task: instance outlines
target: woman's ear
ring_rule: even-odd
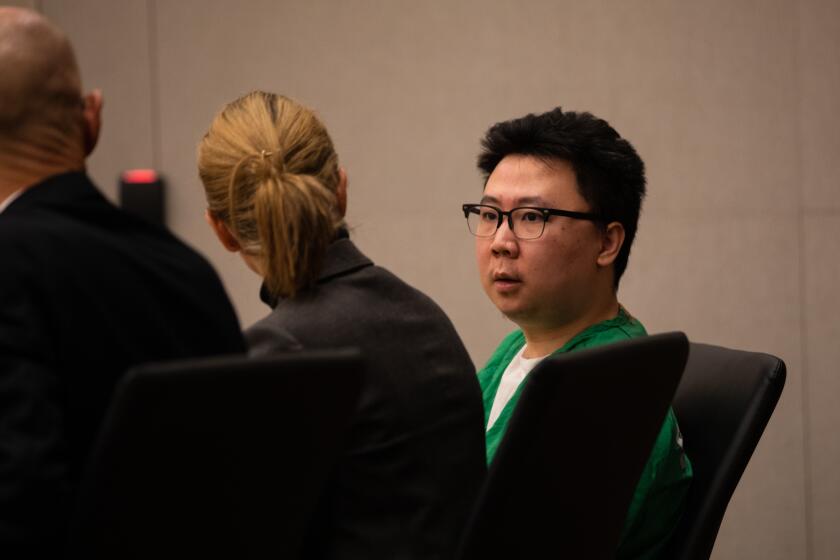
[[[339,213],[342,218],[344,218],[346,214],[347,204],[347,192],[348,180],[346,172],[344,168],[340,167],[338,171],[339,178],[336,190],[336,195]]]
[[[233,235],[227,225],[220,219],[216,216],[208,209],[205,213],[205,219],[215,233],[221,243],[228,251],[235,252],[241,251],[241,246],[237,239]]]
[[[602,234],[601,243],[601,250],[598,256],[597,261],[598,265],[604,267],[610,266],[616,259],[625,239],[625,231],[623,225],[618,222],[612,222],[607,225]]]

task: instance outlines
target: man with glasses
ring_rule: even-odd
[[[482,286],[496,307],[520,328],[506,337],[478,375],[484,397],[488,464],[492,461],[518,399],[526,376],[545,356],[589,348],[647,334],[642,324],[617,302],[618,283],[626,267],[645,190],[644,164],[632,146],[605,121],[587,113],[564,112],[559,109],[495,124],[484,136],[478,166],[485,176],[484,192],[479,204],[464,204],[462,208],[476,242],[476,254]],[[692,474],[673,411],[669,411],[632,499],[616,558],[658,559],[680,516]]]

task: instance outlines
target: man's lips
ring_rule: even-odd
[[[498,289],[504,290],[513,288],[521,284],[521,280],[515,275],[509,273],[499,272],[498,273],[494,273],[492,277],[494,286]]]

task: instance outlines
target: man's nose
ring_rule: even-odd
[[[493,237],[491,248],[492,253],[497,256],[504,256],[513,258],[518,255],[518,241],[510,227],[509,221],[506,217],[496,231]]]

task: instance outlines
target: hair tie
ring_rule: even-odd
[[[285,165],[283,161],[280,161],[269,161],[268,165],[264,168],[280,175],[285,174]],[[267,159],[277,153],[277,151],[266,150],[262,149],[259,154],[260,162],[265,166]]]

